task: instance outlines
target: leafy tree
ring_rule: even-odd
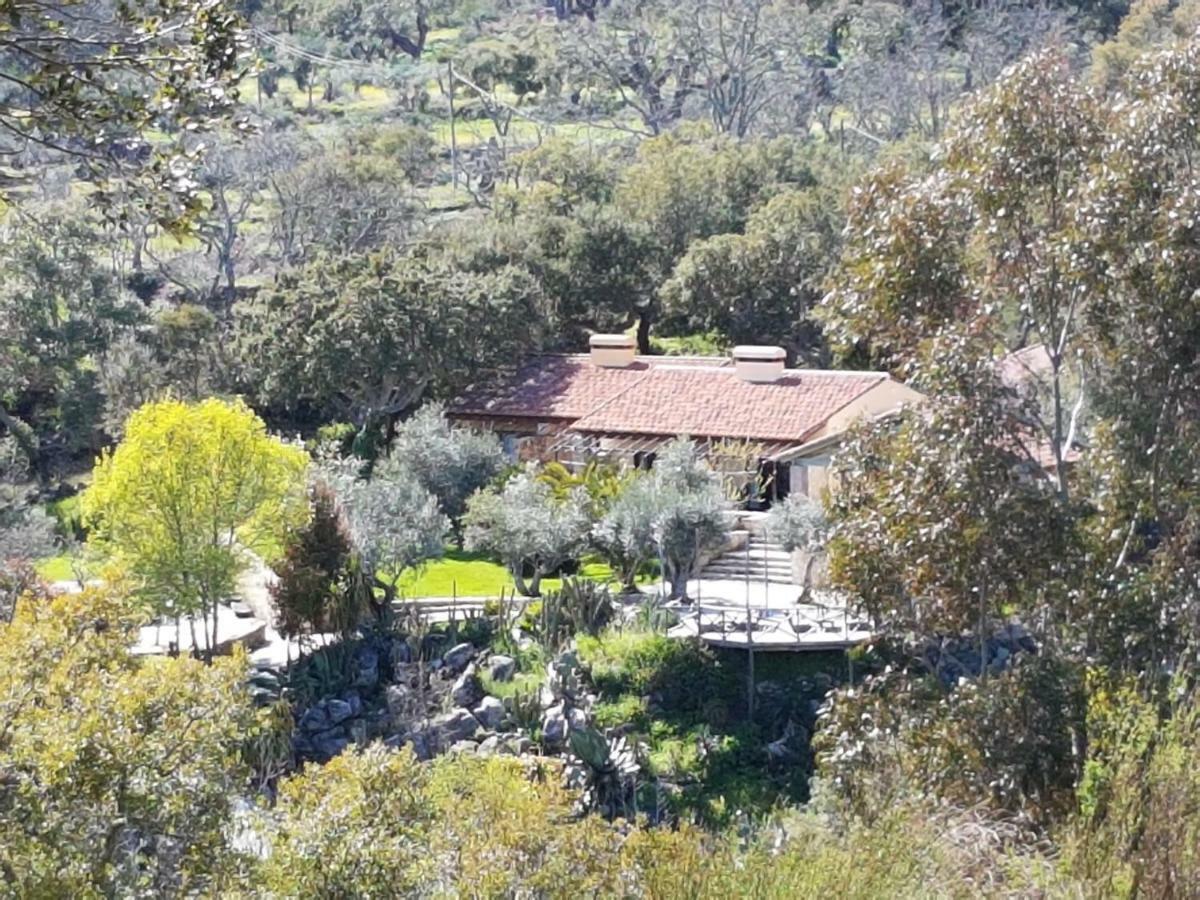
[[[397,428],[389,455],[390,465],[409,471],[427,491],[437,498],[440,510],[456,524],[465,511],[467,498],[492,480],[504,465],[504,455],[498,439],[494,434],[451,425],[445,417],[444,408],[439,402],[423,407]]]
[[[831,573],[834,583],[852,593],[887,633],[929,636],[973,631],[983,639],[1002,618],[1015,612],[1034,613],[1048,606],[1062,607],[1075,550],[1074,519],[1040,469],[1038,441],[1019,442],[1026,419],[995,373],[990,360],[968,341],[946,337],[937,346],[942,382],[927,384],[929,405],[905,412],[895,425],[864,428],[834,462],[840,488],[832,497]]]
[[[570,195],[577,190],[592,190],[597,188],[535,182],[528,193],[507,193],[500,200],[501,207],[483,230],[474,229],[455,239],[455,250],[467,268],[486,272],[505,265],[518,265],[536,278],[550,306],[551,322],[562,346],[577,344],[589,333],[623,331],[644,317],[654,303],[651,265],[655,246],[647,230],[638,223],[624,220],[612,207],[586,201],[575,207]]]
[[[436,142],[428,130],[419,126],[407,124],[396,124],[376,129],[366,129],[362,135],[365,142],[378,156],[392,160],[411,184],[426,184],[436,175],[437,151]]]
[[[694,241],[744,231],[752,210],[784,186],[802,187],[813,184],[812,174],[795,141],[788,139],[739,143],[725,136],[715,136],[705,129],[691,127],[641,143],[636,160],[623,172],[613,201],[618,215],[639,225],[653,240],[644,266],[656,285],[666,280]],[[658,297],[638,308],[638,337],[640,353],[649,353],[649,330],[660,315]]]
[[[16,440],[11,437],[0,438],[0,565],[14,564],[18,561],[30,561],[51,554],[58,543],[52,520],[37,506],[31,503],[23,483],[28,479],[29,471],[28,463]]]
[[[275,533],[301,512],[307,454],[268,435],[264,423],[242,403],[211,399],[193,404],[170,400],[147,404],[131,416],[120,445],[101,454],[82,500],[84,518],[90,530],[89,539],[116,557],[133,576],[138,591],[156,614],[200,616],[206,630],[204,644],[197,641],[192,620],[193,647],[214,649],[218,643],[216,606],[233,592],[245,558],[241,546]]]
[[[0,870],[9,889],[23,895],[99,897],[143,893],[173,895],[192,891],[222,893],[238,884],[237,876],[250,862],[232,848],[228,835],[236,798],[247,788],[251,771],[242,752],[249,741],[272,730],[269,711],[256,711],[245,684],[244,655],[205,666],[186,658],[135,658],[128,650],[134,637],[127,601],[113,587],[39,601],[21,602],[11,623],[0,625],[0,702],[6,713],[0,737]]]
[[[0,268],[5,273],[0,288],[0,424],[22,447],[40,481],[50,479],[52,452],[56,449],[72,452],[97,446],[102,398],[96,381],[96,365],[117,338],[132,331],[142,318],[141,308],[122,291],[113,273],[98,262],[99,242],[91,226],[70,220],[44,223],[22,216],[13,218],[0,243]]]
[[[415,406],[426,394],[449,394],[494,366],[507,364],[538,343],[539,299],[537,288],[525,274],[510,266],[482,275],[454,270],[444,259],[382,255],[319,261],[281,275],[276,283],[236,310],[239,354],[260,404],[321,421],[351,421],[364,436]]]
[[[814,742],[818,766],[851,815],[869,824],[886,811],[919,796],[961,806],[1002,809],[1029,832],[1064,819],[1075,803],[1074,786],[1079,775],[1078,738],[1084,725],[1085,702],[1080,668],[1048,648],[1038,655],[1023,654],[1000,671],[951,685],[898,667],[866,677],[861,684],[838,690],[829,697],[825,721]],[[863,740],[863,726],[871,731],[870,740]]]
[[[279,256],[291,264],[313,260],[322,253],[334,255],[357,254],[407,244],[420,220],[420,207],[411,185],[406,182],[397,162],[382,154],[333,152],[318,148],[289,168],[276,168],[269,174],[272,242]]]
[[[660,511],[658,499],[653,489],[652,479],[645,475],[638,475],[624,485],[618,494],[608,504],[591,531],[591,541],[620,580],[623,591],[636,592],[636,577],[642,566],[656,556],[656,547],[654,525]]]
[[[837,251],[840,224],[833,192],[810,189],[780,193],[750,215],[744,234],[722,234],[692,243],[660,290],[666,327],[686,333],[717,332],[734,344],[779,344],[787,348],[791,357],[819,362],[823,350],[820,329],[810,315],[824,294],[824,280]]]
[[[972,339],[954,349],[978,362],[1001,346],[1040,340],[1042,363],[1024,367],[1003,391],[1011,394],[1003,445],[1024,454],[1037,447],[1060,508],[1050,519],[1081,516],[1079,537],[1089,543],[1087,573],[1050,616],[1088,656],[1103,650],[1122,667],[1187,643],[1193,592],[1185,574],[1193,569],[1185,548],[1192,539],[1194,417],[1188,410],[1196,369],[1192,345],[1199,326],[1194,312],[1188,163],[1195,138],[1183,123],[1197,100],[1191,76],[1198,65],[1194,42],[1140,60],[1104,103],[1070,74],[1064,59],[1052,53],[1031,58],[979,97],[947,140],[938,171],[927,177],[891,169],[859,193],[851,212],[850,237],[828,328],[842,346],[865,346],[906,374],[934,381],[954,369],[942,336],[950,327]],[[999,399],[994,381],[974,415],[992,415]],[[1079,442],[1092,442],[1084,465],[1073,465],[1069,455]],[[1039,561],[1043,547],[1039,536],[1028,552]],[[1076,554],[1059,564],[1065,571],[1081,562]],[[924,493],[923,502],[941,502],[933,493]]]
[[[582,489],[575,489],[566,500],[558,500],[549,484],[540,478],[533,464],[507,481],[502,488],[491,487],[475,494],[469,499],[463,521],[466,549],[494,555],[509,569],[518,591],[525,596],[538,596],[540,580],[578,553],[584,546],[589,526],[587,497]],[[527,582],[526,570],[532,573]]]
[[[37,144],[82,164],[101,177],[130,172],[151,176],[151,188],[142,199],[169,221],[199,205],[196,185],[188,176],[193,148],[185,138],[233,111],[246,45],[234,8],[191,0],[118,3],[41,3],[34,0],[6,0],[0,10],[8,24],[0,50],[0,62],[8,88],[0,104],[0,129],[6,155]],[[175,138],[153,143],[146,136],[151,127]]]
[[[345,43],[354,55],[369,60],[400,52],[414,60],[420,59],[425,49],[426,40],[434,18],[444,16],[454,8],[453,0],[322,0],[311,11],[323,31]]]
[[[451,522],[439,508],[437,498],[424,487],[414,473],[394,458],[385,458],[375,466],[369,478],[362,475],[360,460],[350,457],[323,461],[322,475],[337,496],[354,551],[351,561],[351,576],[358,582],[350,588],[356,590],[381,613],[389,607],[394,597],[397,582],[403,572],[443,553]],[[375,601],[376,588],[384,594],[383,607]]]
[[[615,0],[598,16],[593,13],[568,21],[558,30],[559,52],[564,61],[569,82],[607,94],[615,93],[623,104],[634,111],[640,120],[642,134],[650,136],[661,134],[682,117],[685,104],[693,91],[694,65],[685,51],[678,21],[686,12],[652,0]]]

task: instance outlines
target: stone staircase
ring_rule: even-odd
[[[730,550],[712,560],[703,570],[700,577],[709,580],[728,580],[745,581],[748,575],[750,581],[759,583],[794,584],[791,555],[778,544],[767,539],[762,534],[751,531],[741,549]]]

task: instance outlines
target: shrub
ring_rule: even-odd
[[[346,580],[346,568],[349,562],[351,549],[349,538],[339,517],[334,496],[327,486],[318,485],[310,492],[310,514],[308,522],[291,532],[286,539],[283,562],[278,566],[278,578],[269,590],[278,615],[278,629],[283,636],[292,637],[327,631],[346,634],[356,626],[360,613]]]
[[[712,652],[691,642],[677,640],[656,633],[607,631],[599,638],[580,636],[578,640],[580,658],[602,698],[610,700],[624,696],[656,696],[660,706],[675,716],[701,716],[708,703],[717,697],[730,696],[740,690],[740,682],[721,666]]]
[[[922,799],[951,802],[963,807],[981,806],[1018,814],[1028,824],[1040,827],[1061,818],[1070,806],[1076,771],[1074,749],[1083,725],[1083,688],[1076,668],[1052,656],[1024,656],[1004,671],[946,686],[935,677],[892,669],[831,694],[823,710],[814,742],[818,771],[851,812],[869,823],[892,804]]]
[[[1065,870],[1087,883],[1095,896],[1183,897],[1200,895],[1200,772],[1195,764],[1200,752],[1200,695],[1181,678],[1172,687],[1173,700],[1165,703],[1136,689],[1132,682],[1109,684],[1098,673],[1093,675],[1088,710],[1089,756],[1078,791],[1079,812],[1068,830]]]

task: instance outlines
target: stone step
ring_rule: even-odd
[[[702,572],[703,577],[712,577],[732,579],[743,579],[748,576],[752,580],[761,579],[765,577],[771,580],[780,580],[791,583],[792,579],[792,571],[788,569],[747,569],[743,567],[723,566],[710,566]]]
[[[733,552],[724,554],[716,558],[713,562],[725,562],[751,566],[760,566],[765,565],[791,567],[791,555],[759,555]]]
[[[751,548],[748,550],[742,550],[728,551],[722,554],[722,557],[729,558],[737,557],[746,558],[753,560],[760,560],[765,559],[774,561],[787,562],[791,560],[791,554],[784,551]]]

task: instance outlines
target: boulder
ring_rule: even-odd
[[[434,754],[429,735],[423,731],[418,730],[405,734],[392,736],[385,739],[384,745],[393,749],[398,749],[409,746],[418,760],[426,761],[432,758]]]
[[[447,752],[450,754],[471,753],[476,753],[480,747],[474,741],[466,740],[462,740],[454,743]]]
[[[504,703],[496,697],[485,696],[473,710],[473,715],[484,727],[493,730],[499,727],[504,717]]]
[[[436,743],[443,748],[452,746],[456,742],[470,739],[476,735],[481,725],[468,710],[459,708],[433,718],[430,722],[430,731],[436,739]]]
[[[304,711],[297,724],[298,730],[306,732],[317,732],[327,730],[331,724],[327,709],[323,703],[319,703]]]
[[[406,684],[392,684],[387,687],[385,693],[385,700],[389,713],[394,721],[399,722],[412,717],[419,699],[415,691]]]
[[[500,735],[491,735],[478,745],[478,752],[485,755],[503,752],[502,739]]]
[[[490,677],[497,682],[508,682],[512,680],[516,671],[516,662],[513,658],[503,655],[494,655],[487,660],[487,669]]]
[[[350,718],[354,715],[354,710],[351,704],[344,700],[334,698],[323,701],[329,721],[333,724],[338,724]]]
[[[565,710],[562,704],[549,708],[544,714],[541,725],[543,743],[553,746],[565,743],[568,735],[568,722]]]
[[[458,707],[471,708],[480,702],[484,694],[483,688],[476,674],[474,664],[468,666],[454,683],[450,691],[451,702]]]
[[[356,688],[371,689],[379,683],[379,655],[372,647],[364,645],[359,647],[355,654],[356,671],[353,683]]]
[[[463,642],[446,651],[441,658],[443,665],[451,671],[456,673],[463,671],[475,654],[475,649],[472,644]]]
[[[328,759],[338,755],[350,744],[350,740],[342,728],[335,728],[313,735],[311,742],[312,746],[317,757],[323,759]]]

